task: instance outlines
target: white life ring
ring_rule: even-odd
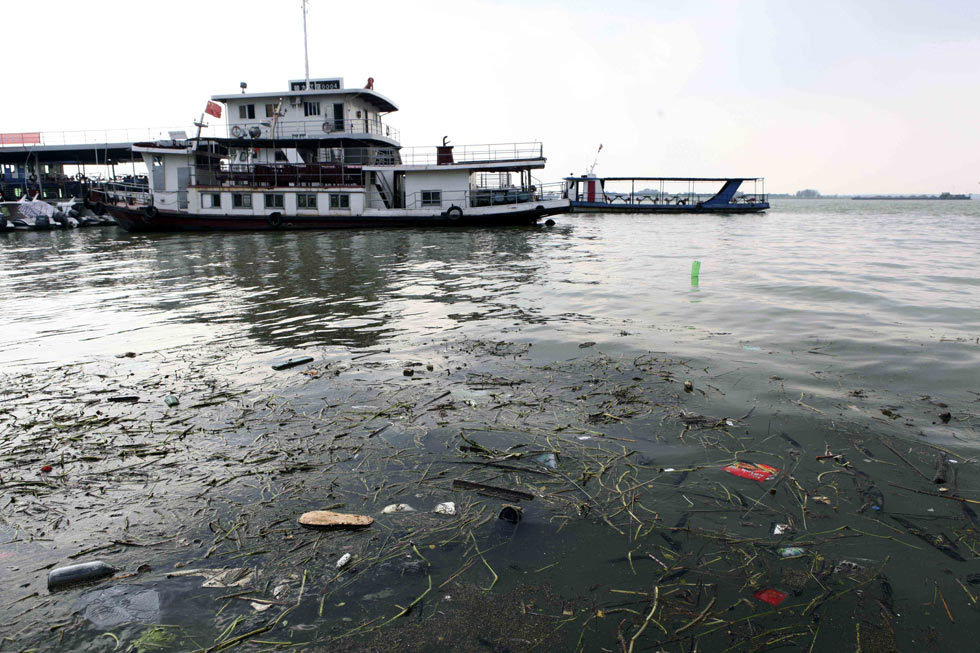
[[[231,130],[232,136],[236,138],[241,138],[244,133],[242,126],[234,125]]]

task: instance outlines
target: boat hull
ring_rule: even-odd
[[[541,217],[569,211],[566,201],[562,206],[539,205],[531,208],[492,213],[479,213],[459,215],[434,214],[430,215],[385,213],[347,216],[319,215],[268,216],[260,215],[206,215],[164,210],[147,211],[143,208],[124,206],[108,206],[107,210],[120,226],[131,232],[228,231],[273,231],[360,228],[495,226],[535,224]]]

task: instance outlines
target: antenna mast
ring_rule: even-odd
[[[302,0],[303,20],[304,42],[305,70],[306,89],[309,90],[309,65],[308,52],[307,29],[307,0]]]

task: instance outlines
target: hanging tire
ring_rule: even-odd
[[[152,219],[157,217],[160,211],[154,206],[148,206],[143,209],[143,212],[146,217]]]
[[[463,216],[463,212],[461,208],[457,206],[452,206],[446,211],[445,215],[451,220],[455,220]]]
[[[95,214],[101,217],[101,216],[105,215],[106,211],[105,205],[101,202],[97,202],[92,209]],[[154,209],[155,211],[155,207],[148,207]]]
[[[269,215],[267,219],[270,226],[277,229],[281,227],[282,223],[282,216],[280,212],[276,212]]]

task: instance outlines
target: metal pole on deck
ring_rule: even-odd
[[[307,0],[303,0],[302,4],[303,16],[304,47],[305,67],[305,78],[306,84],[305,89],[309,91],[309,70],[308,51],[307,28]]]

